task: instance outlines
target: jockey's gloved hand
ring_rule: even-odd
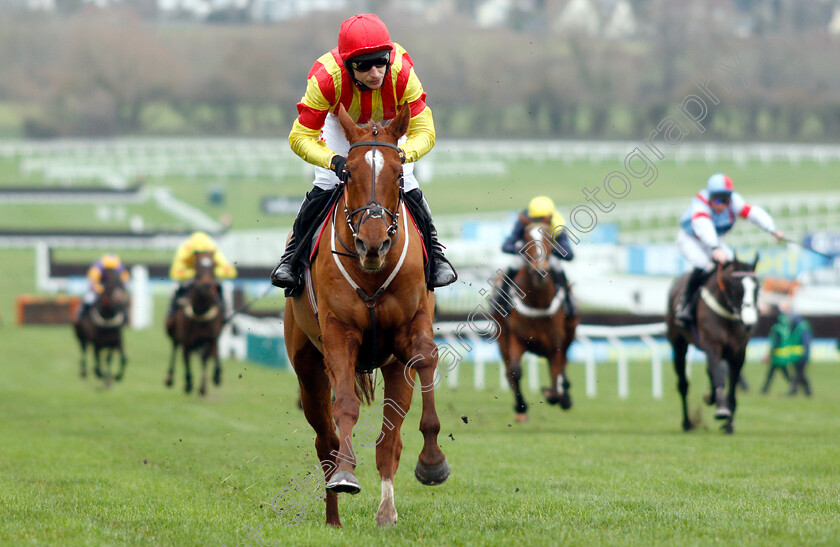
[[[331,161],[331,168],[341,182],[346,182],[349,177],[349,172],[346,168],[346,157],[339,155],[334,155]]]

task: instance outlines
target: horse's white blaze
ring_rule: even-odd
[[[200,259],[200,264],[204,267],[211,267],[213,264],[213,259],[210,257],[205,256]]]
[[[384,158],[380,150],[371,150],[365,153],[365,159],[369,165],[373,168],[375,175],[378,176],[384,166]]]
[[[539,241],[542,237],[542,233],[539,226],[534,226],[529,230],[529,234],[532,240],[537,241]]]
[[[557,376],[556,385],[556,390],[558,394],[563,395],[564,393],[564,374],[560,374]]]
[[[742,320],[745,325],[753,325],[757,323],[758,319],[758,315],[756,303],[756,298],[757,284],[754,278],[750,277],[743,277],[742,282],[744,290],[741,312],[741,316]]]

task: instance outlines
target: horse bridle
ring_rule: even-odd
[[[744,303],[738,306],[733,305],[725,286],[722,274],[724,268],[724,264],[718,264],[717,273],[717,283],[724,299],[724,303],[735,313],[740,313]],[[756,277],[755,272],[747,271],[733,271],[730,277]]]
[[[363,223],[372,218],[383,218],[383,213],[392,219],[387,229],[388,236],[393,239],[398,231],[398,222],[404,184],[403,174],[400,170],[399,185],[400,190],[396,212],[393,212],[379,203],[376,199],[376,170],[375,161],[371,161],[372,182],[371,189],[371,199],[366,205],[349,212],[345,190],[344,210],[347,223],[354,238],[357,237]],[[376,140],[378,129],[373,126],[373,141],[363,141],[352,144],[350,150],[363,146],[371,146],[374,152],[377,146],[388,147],[399,151],[399,147],[393,144]],[[361,213],[358,222],[354,223],[352,218]]]

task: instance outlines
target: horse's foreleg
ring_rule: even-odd
[[[396,523],[398,516],[394,501],[394,489],[393,480],[398,467],[402,449],[401,428],[404,418],[409,410],[414,389],[405,380],[406,366],[401,362],[396,362],[381,369],[384,382],[384,401],[377,407],[382,417],[382,429],[376,440],[376,460],[381,479],[381,498],[375,520],[378,526],[389,526]],[[365,444],[363,439],[362,446],[370,446]]]
[[[734,417],[737,405],[736,398],[736,393],[746,354],[746,349],[745,349],[729,357],[728,356],[729,368],[729,382],[727,398],[728,407],[731,413],[722,427],[726,432],[730,434],[734,432]]]
[[[565,374],[565,370],[567,366],[567,359],[564,351],[558,349],[549,357],[549,371],[552,382],[551,391],[552,389],[551,397],[547,397],[549,403],[558,403],[563,410],[569,410],[572,406],[572,400],[569,392],[570,384]]]
[[[169,364],[168,371],[165,380],[165,385],[170,388],[173,384],[174,378],[174,372],[177,355],[178,342],[173,341]]]
[[[185,393],[190,393],[193,388],[193,383],[191,371],[190,360],[191,349],[185,344],[183,347],[183,357],[185,372],[185,384],[184,389]]]
[[[117,348],[119,353],[120,361],[120,368],[118,373],[115,378],[116,381],[121,381],[124,376],[125,371],[127,363],[127,358],[121,340]]]
[[[434,396],[435,380],[435,372],[437,361],[436,347],[431,337],[421,334],[415,338],[412,348],[412,357],[406,364],[416,370],[422,394],[422,412],[420,424],[420,430],[424,437],[424,445],[419,455],[415,473],[416,478],[424,485],[438,485],[446,481],[450,474],[450,470],[444,454],[438,444],[437,439],[440,429],[440,422],[436,412]],[[416,384],[411,377],[406,379],[412,387]],[[431,327],[429,323],[427,332],[431,332]]]
[[[218,347],[217,340],[214,340],[212,344],[212,353],[211,353],[214,363],[214,367],[213,382],[215,386],[220,386],[222,381],[222,367],[220,359],[218,353]]]
[[[524,353],[524,348],[517,338],[511,335],[506,341],[507,349],[505,363],[507,370],[506,376],[514,394],[515,401],[514,410],[516,414],[516,422],[527,422],[527,414],[528,406],[522,393],[520,384],[522,375],[521,359]]]
[[[81,350],[80,365],[80,377],[85,378],[87,375],[87,364],[86,360],[87,354],[87,342],[82,332],[81,331],[81,327],[77,325],[76,330]]]
[[[96,345],[94,345],[94,373],[96,377],[101,379],[103,376],[101,368],[101,358],[100,353],[101,349]]]
[[[108,347],[107,354],[105,360],[105,366],[104,379],[106,387],[110,387],[112,380],[112,372],[111,365],[113,357],[114,351],[114,347]]]
[[[694,425],[689,418],[687,404],[688,383],[686,369],[686,355],[688,347],[686,340],[679,336],[670,341],[673,349],[673,361],[675,370],[678,380],[677,387],[681,397],[682,404],[683,420],[682,425],[684,432],[693,429]]]
[[[332,409],[335,423],[338,428],[339,450],[334,453],[338,466],[327,483],[327,490],[355,494],[361,489],[354,471],[357,461],[352,444],[352,432],[359,415],[360,401],[356,393],[355,380],[355,366],[361,341],[360,334],[350,330],[336,320],[328,319],[323,333],[326,369],[335,398]]]
[[[201,356],[201,364],[202,368],[201,377],[201,382],[199,390],[199,394],[203,396],[206,395],[207,389],[208,370],[207,369],[208,362],[212,348],[210,344],[208,344],[202,349]]]
[[[726,396],[726,372],[727,367],[722,363],[722,351],[718,348],[706,349],[707,363],[707,368],[712,386],[712,393],[709,398],[716,403],[715,419],[729,419],[733,415],[729,407]]]

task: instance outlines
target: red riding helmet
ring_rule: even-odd
[[[342,60],[346,62],[356,56],[383,50],[393,50],[394,45],[390,38],[388,30],[383,22],[374,14],[358,14],[344,21],[340,27],[338,39],[338,49]]]

